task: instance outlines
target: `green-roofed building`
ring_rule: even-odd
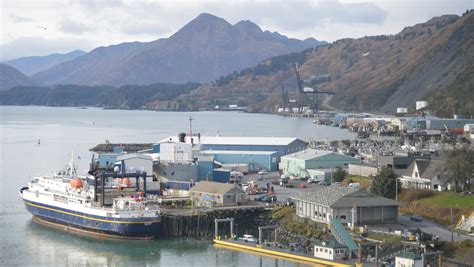
[[[310,176],[307,170],[326,169],[330,169],[335,168],[339,166],[343,167],[348,165],[350,163],[359,163],[360,160],[346,155],[330,151],[326,151],[313,149],[307,149],[302,151],[301,151],[281,157],[281,161],[279,165],[279,169],[284,173],[286,173],[290,175],[297,176],[304,178],[309,178]]]
[[[314,251],[314,256],[318,258],[326,259],[331,260],[340,260],[348,257],[348,248],[344,245],[332,240],[317,240],[316,242],[315,240]]]

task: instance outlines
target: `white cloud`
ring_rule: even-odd
[[[85,39],[75,38],[68,38],[50,39],[31,37],[23,37],[2,45],[1,43],[0,48],[1,53],[0,62],[1,62],[20,57],[29,56],[39,56],[46,55],[57,52],[58,53],[65,53],[70,52],[79,48],[86,51],[93,49],[95,46]]]
[[[73,21],[67,18],[64,18],[60,21],[59,26],[59,30],[65,33],[70,34],[81,34],[85,32],[93,30],[92,29],[92,28],[84,24],[79,22]]]
[[[33,19],[26,17],[13,14],[11,14],[9,15],[13,23],[19,23],[30,22],[34,21]]]

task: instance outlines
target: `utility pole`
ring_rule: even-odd
[[[398,202],[398,178],[394,179],[396,180],[396,202]]]
[[[451,205],[450,209],[451,225],[451,242],[454,242],[453,227],[453,208]]]

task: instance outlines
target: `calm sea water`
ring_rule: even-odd
[[[107,140],[111,142],[135,142],[152,143],[180,132],[189,132],[189,116],[193,117],[193,132],[199,132],[203,135],[215,135],[219,132],[223,136],[285,136],[298,137],[305,140],[313,139],[320,140],[345,139],[354,138],[350,132],[336,128],[314,125],[310,119],[289,118],[272,115],[225,112],[168,112],[134,111],[41,107],[0,107],[0,266],[25,265],[126,265],[192,266],[301,266],[301,264],[216,248],[208,240],[181,240],[122,241],[104,240],[74,235],[38,225],[31,220],[31,215],[27,213],[18,195],[18,189],[27,184],[31,176],[50,173],[65,167],[73,150],[82,158],[78,162],[80,172],[86,172],[91,155],[88,149]]]

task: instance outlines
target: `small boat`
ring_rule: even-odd
[[[246,242],[251,242],[256,243],[257,241],[254,237],[253,235],[248,234],[244,234],[243,237],[237,238],[240,240]]]

